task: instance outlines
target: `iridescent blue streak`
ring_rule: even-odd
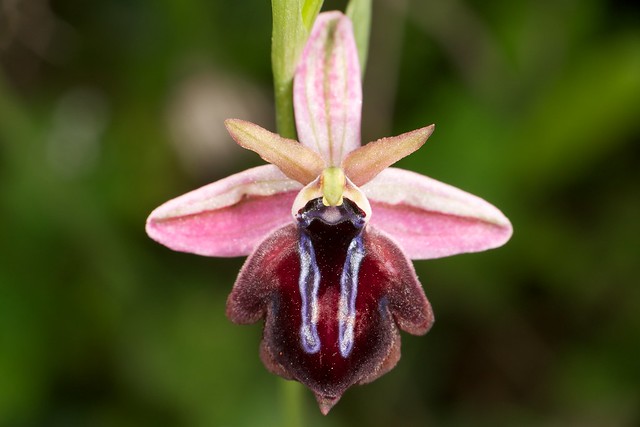
[[[362,241],[362,234],[360,234],[351,241],[347,251],[347,254],[340,281],[341,286],[338,317],[339,327],[339,347],[341,355],[345,358],[349,356],[353,348],[354,342],[354,331],[356,316],[356,302],[358,287],[358,278],[360,266],[365,255],[364,245]]]
[[[311,354],[316,353],[320,350],[321,344],[317,329],[317,325],[319,313],[318,298],[318,293],[320,282],[320,272],[316,261],[315,252],[310,238],[306,232],[301,232],[299,241],[300,267],[299,286],[301,298],[301,321],[300,334],[302,347],[305,352]]]

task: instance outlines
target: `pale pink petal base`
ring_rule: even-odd
[[[244,171],[208,185],[167,202],[152,212],[147,221],[146,230],[149,236],[160,243],[174,250],[193,253],[206,256],[230,257],[247,255],[272,231],[291,221],[291,206],[295,197],[302,185],[288,178],[273,165],[266,165]]]
[[[413,172],[394,168],[388,168],[361,188],[371,203],[373,213],[370,224],[393,237],[411,259],[425,259],[438,258],[461,253],[482,251],[503,245],[511,236],[512,228],[508,219],[495,207],[482,199],[451,186]]]

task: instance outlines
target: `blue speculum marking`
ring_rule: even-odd
[[[301,319],[300,334],[302,347],[306,353],[312,354],[319,351],[321,345],[319,336],[317,330],[317,326],[319,310],[318,303],[318,291],[320,283],[320,272],[316,261],[315,252],[310,237],[305,233],[301,233],[299,242],[300,266],[299,286],[301,298]]]
[[[345,203],[338,207],[323,206],[321,199],[313,199],[298,213],[300,273],[298,281],[301,299],[301,311],[300,340],[302,348],[308,355],[319,352],[322,345],[318,330],[319,314],[320,310],[318,296],[321,279],[318,255],[322,261],[325,269],[332,269],[339,277],[340,294],[335,318],[338,324],[338,347],[342,357],[346,358],[351,354],[355,342],[356,302],[358,292],[359,272],[365,253],[362,233],[365,224],[364,213],[352,202],[345,199]],[[344,258],[334,256],[340,252],[344,253]]]
[[[340,281],[340,287],[341,285],[338,317],[339,327],[339,347],[341,355],[346,358],[352,352],[354,341],[354,331],[356,316],[356,300],[358,288],[358,276],[361,263],[365,255],[364,247],[361,233],[351,240],[346,257]]]

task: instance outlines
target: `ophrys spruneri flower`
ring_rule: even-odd
[[[360,146],[361,90],[360,70],[350,19],[338,12],[319,14],[297,68],[294,85],[294,105],[299,142],[281,137],[254,124],[236,119],[226,121],[227,129],[238,144],[259,154],[271,164],[249,169],[169,201],[152,212],[146,225],[149,236],[172,249],[208,256],[248,256],[227,301],[227,316],[236,323],[265,322],[260,354],[266,368],[280,376],[303,383],[314,392],[323,413],[327,413],[349,386],[370,382],[392,369],[400,357],[400,330],[417,335],[426,334],[433,322],[433,313],[409,259],[427,259],[494,248],[506,242],[512,233],[510,222],[498,209],[477,197],[427,177],[389,166],[422,146],[433,130],[433,125],[390,138],[385,138]]]

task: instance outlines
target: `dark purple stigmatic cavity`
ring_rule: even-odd
[[[323,345],[337,345],[343,358],[350,356],[354,343],[354,330],[356,319],[356,301],[358,290],[358,278],[360,267],[365,255],[362,233],[366,222],[364,212],[346,198],[341,206],[325,206],[320,197],[309,202],[298,213],[296,217],[299,231],[299,240],[298,244],[300,265],[300,273],[298,281],[301,300],[300,314],[301,318],[300,331],[300,345],[307,354],[318,353]],[[338,343],[323,343],[318,332],[318,323],[321,309],[318,296],[320,285],[322,279],[332,282],[339,279],[340,291],[337,312],[335,318],[338,324]],[[329,270],[320,266],[341,266],[341,270]],[[322,275],[335,276],[339,277],[322,277]]]

